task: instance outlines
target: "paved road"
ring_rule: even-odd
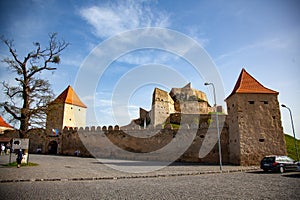
[[[264,173],[260,171],[258,172],[241,172],[217,174],[206,174],[190,176],[147,178],[136,178],[109,180],[85,181],[55,181],[33,182],[1,183],[0,188],[1,198],[4,199],[93,199],[300,199],[300,178],[299,173],[287,173],[283,175],[278,173]]]
[[[150,171],[158,166],[163,166],[167,163],[159,162],[145,162],[122,160],[104,160],[110,164],[104,165],[99,160],[92,158],[73,157],[63,156],[37,155],[32,154],[30,157],[30,162],[38,163],[39,165],[35,167],[28,167],[14,168],[1,166],[1,164],[8,163],[8,156],[0,156],[0,182],[21,181],[31,181],[74,180],[82,179],[86,180],[109,179],[131,177],[148,177],[188,175],[194,175],[208,173],[219,173],[219,165],[204,165],[194,164],[178,163],[156,170]],[[227,165],[223,167],[224,172],[243,171],[258,169],[257,166],[244,167]],[[116,168],[123,169],[133,169],[132,173],[126,173],[122,171],[115,170]],[[133,173],[139,171],[138,170],[140,166],[148,172],[138,173]]]
[[[300,199],[300,173],[298,172],[281,174],[277,173],[263,173],[257,166],[247,167],[224,165],[224,173],[220,174],[218,165],[206,165],[177,163],[166,167],[159,170],[141,173],[127,173],[113,169],[93,158],[70,157],[64,156],[34,155],[30,155],[30,162],[38,163],[39,165],[35,167],[5,167],[1,165],[8,162],[8,156],[0,156],[0,199]],[[127,167],[135,169],[138,166],[142,166],[146,169],[152,169],[151,167],[165,163],[151,162],[144,162],[117,160],[108,160],[111,167]]]

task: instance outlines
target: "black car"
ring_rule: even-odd
[[[298,166],[297,167],[297,163],[294,160],[287,156],[265,156],[261,161],[260,168],[264,170],[265,171],[270,171],[268,170],[274,171],[278,171],[282,173],[286,171],[296,171]]]

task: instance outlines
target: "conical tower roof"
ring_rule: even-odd
[[[278,94],[278,92],[267,88],[265,87],[254,78],[243,68],[241,72],[233,90],[230,95],[225,99],[227,99],[234,94],[239,93],[243,93],[262,94]]]
[[[14,128],[12,126],[5,122],[3,118],[0,116],[0,127],[10,128]]]
[[[65,103],[78,106],[80,107],[87,108],[87,106],[80,100],[78,96],[70,85],[52,102],[55,103]]]

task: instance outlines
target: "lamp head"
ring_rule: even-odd
[[[205,86],[210,85],[210,83],[206,83],[208,82],[204,83]]]
[[[286,105],[282,104],[281,106],[286,108]]]

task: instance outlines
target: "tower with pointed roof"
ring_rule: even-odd
[[[12,126],[5,122],[3,118],[2,117],[1,115],[0,118],[0,134],[3,134],[5,130],[13,130],[14,128]]]
[[[49,110],[47,115],[47,119],[46,130],[48,134],[58,134],[56,133],[60,131],[65,127],[85,127],[86,123],[86,106],[80,99],[71,86],[68,86],[56,99],[49,104]]]
[[[278,92],[265,87],[254,78],[244,69],[242,69],[233,91],[225,100],[227,105],[228,117],[227,121],[229,126],[229,158],[231,163],[241,165],[257,165],[264,156],[272,154],[282,155],[286,155],[285,140],[281,121],[280,110],[278,99]]]

